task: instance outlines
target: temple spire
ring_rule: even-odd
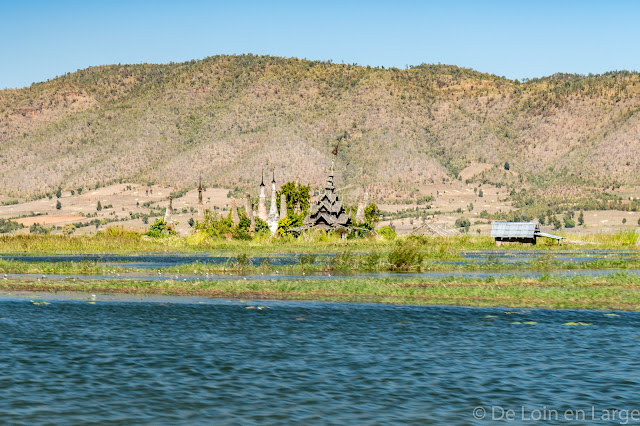
[[[201,172],[199,177],[198,192],[198,202],[197,221],[200,223],[204,223],[205,216],[204,214],[203,197],[202,178],[202,174]]]
[[[167,225],[171,224],[172,226],[173,222],[172,213],[173,213],[172,202],[172,197],[170,194],[169,198],[169,202],[165,212],[164,221]]]
[[[267,222],[268,216],[266,206],[266,198],[264,180],[264,169],[262,172],[262,179],[260,187],[257,216],[263,221]]]
[[[231,203],[231,217],[233,224],[237,226],[238,225],[240,220],[239,217],[237,210],[236,202],[234,198],[232,198]]]
[[[245,195],[245,207],[246,213],[248,216],[250,220],[250,230],[254,231],[255,227],[255,220],[253,212],[250,194],[247,192]]]
[[[271,203],[268,218],[268,223],[272,236],[276,232],[278,225],[278,220],[279,220],[276,202],[276,192],[275,171],[275,167],[273,170],[273,176],[271,192]]]

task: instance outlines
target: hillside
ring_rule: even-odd
[[[206,185],[256,190],[262,169],[275,168],[278,181],[298,179],[315,187],[322,186],[335,142],[342,140],[337,167],[339,185],[358,194],[365,189],[377,199],[409,199],[428,193],[431,183],[454,179],[468,166],[480,163],[479,174],[463,175],[465,180],[539,189],[539,194],[557,194],[559,190],[579,196],[585,188],[640,184],[640,74],[618,71],[597,76],[559,75],[522,82],[448,65],[421,65],[406,70],[377,68],[263,56],[216,56],[184,63],[96,66],[23,89],[0,90],[0,193],[7,197],[36,197],[59,187],[63,189],[88,188],[123,181],[192,188],[201,172]]]

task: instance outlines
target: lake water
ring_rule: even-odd
[[[456,424],[490,423],[490,419],[514,411],[518,424],[551,409],[566,417],[566,410],[581,410],[605,424],[606,410],[640,410],[640,317],[639,313],[424,307],[308,302],[235,301],[183,298],[102,301],[100,295],[95,303],[85,300],[34,299],[37,305],[16,295],[0,298],[0,424],[209,424],[213,423],[258,424],[338,424],[423,423]],[[484,421],[476,420],[472,412],[477,406],[486,410]]]

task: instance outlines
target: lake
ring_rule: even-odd
[[[454,307],[426,307],[308,302],[213,300],[201,298],[122,298],[98,295],[96,301],[60,299],[55,295],[32,299],[9,295],[0,299],[0,422],[29,425],[46,423],[149,424],[271,423],[336,424],[425,423],[486,424],[513,409],[518,423],[554,409],[562,416],[569,410],[585,410],[586,415],[601,421],[608,410],[640,410],[637,393],[640,382],[640,313],[614,312],[489,309]]]

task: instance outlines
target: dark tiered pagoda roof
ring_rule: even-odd
[[[334,176],[334,165],[333,162],[324,192],[310,208],[310,212],[300,230],[315,228],[323,229],[328,231],[332,230],[351,228],[352,222],[350,215],[346,213],[344,206],[335,192],[335,188],[333,180]]]

